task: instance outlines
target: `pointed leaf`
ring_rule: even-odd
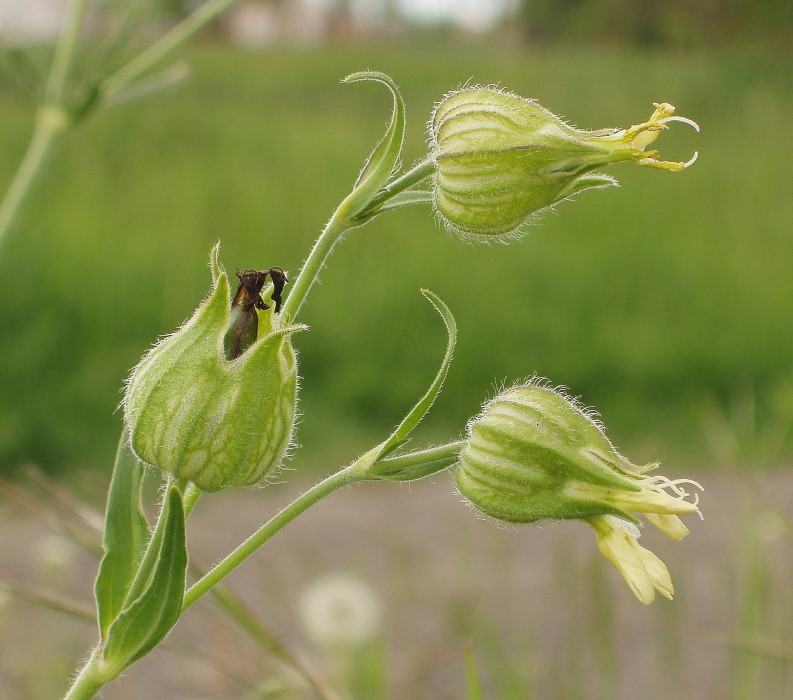
[[[180,491],[172,485],[167,492],[155,532],[141,564],[140,576],[135,579],[123,609],[109,629],[107,642],[104,651],[104,657],[110,665],[124,667],[128,666],[152,650],[168,633],[180,616],[185,589],[187,554],[185,541],[184,510]]]
[[[456,322],[447,305],[435,294],[429,290],[421,289],[422,293],[430,302],[443,319],[448,334],[447,345],[443,360],[434,380],[425,394],[397,427],[383,446],[377,458],[381,459],[386,456],[402,443],[408,435],[424,417],[430,409],[440,391],[450,366],[456,341],[457,333]]]
[[[118,449],[108,497],[103,538],[104,554],[95,584],[95,594],[101,639],[105,640],[110,626],[121,610],[133,579],[143,556],[150,535],[148,525],[141,507],[141,491],[144,473],[143,466],[129,450],[126,433],[122,435]]]
[[[345,201],[348,210],[346,214],[351,218],[362,211],[387,182],[398,163],[403,144],[405,127],[405,109],[404,102],[396,84],[390,76],[379,72],[357,72],[345,77],[341,82],[348,83],[370,80],[382,83],[391,91],[393,98],[392,116],[384,136],[369,157],[355,184],[355,188]]]

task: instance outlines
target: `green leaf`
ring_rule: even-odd
[[[105,642],[109,627],[121,611],[132,581],[142,559],[150,534],[148,524],[141,508],[141,491],[144,473],[143,466],[129,449],[125,431],[119,444],[108,497],[103,538],[104,554],[95,584],[95,594],[101,639]]]
[[[142,657],[154,648],[168,633],[180,616],[185,589],[187,558],[185,538],[184,511],[181,494],[178,488],[171,486],[166,494],[158,523],[142,561],[138,574],[132,584],[123,609],[110,627],[104,651],[104,657],[111,666],[124,668]]]
[[[391,91],[393,98],[393,106],[391,118],[384,137],[376,146],[365,164],[355,184],[353,191],[345,201],[346,215],[351,219],[364,210],[387,182],[398,163],[404,139],[405,125],[405,109],[404,102],[396,84],[390,76],[379,72],[357,72],[345,77],[341,82],[350,83],[368,80],[382,83]]]
[[[422,293],[439,313],[446,327],[447,333],[447,347],[439,369],[434,380],[425,394],[416,404],[384,443],[378,455],[378,460],[386,456],[404,442],[408,435],[424,417],[430,409],[441,389],[450,366],[456,342],[457,333],[456,322],[447,305],[434,293],[426,289],[421,289]]]

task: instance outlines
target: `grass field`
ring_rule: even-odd
[[[328,469],[382,437],[429,382],[442,352],[443,330],[417,289],[428,286],[446,300],[458,318],[461,338],[446,389],[424,431],[428,440],[455,436],[497,384],[536,374],[547,376],[600,410],[615,441],[636,461],[772,463],[790,455],[793,408],[793,253],[789,115],[793,107],[790,59],[757,53],[661,54],[614,49],[523,51],[514,48],[398,46],[248,53],[208,43],[189,51],[193,79],[175,93],[99,115],[71,137],[36,193],[0,261],[3,295],[0,311],[0,465],[5,469],[31,461],[51,470],[108,466],[118,432],[120,388],[128,370],[157,336],[171,331],[190,313],[208,290],[207,252],[219,238],[227,268],[281,266],[295,274],[324,221],[348,190],[388,116],[388,96],[377,86],[340,86],[339,77],[364,67],[387,71],[400,83],[408,106],[407,163],[425,153],[425,124],[436,98],[465,81],[500,84],[542,103],[581,127],[625,126],[647,119],[653,101],[669,101],[703,126],[699,136],[679,124],[658,142],[664,157],[685,159],[700,150],[698,164],[682,176],[619,165],[610,171],[621,180],[622,189],[589,193],[545,216],[522,241],[506,246],[467,245],[442,231],[428,209],[403,210],[352,233],[338,249],[303,312],[312,332],[300,335],[303,464]],[[28,139],[32,107],[7,81],[0,83],[0,185],[10,178]]]

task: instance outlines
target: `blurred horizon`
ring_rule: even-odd
[[[376,41],[385,38],[403,43],[416,35],[446,32],[460,40],[490,35],[532,46],[562,41],[624,43],[654,47],[701,49],[749,42],[765,48],[773,47],[789,54],[793,15],[793,6],[772,0],[725,0],[701,2],[693,5],[685,0],[669,0],[661,4],[652,0],[443,0],[237,0],[213,25],[214,33],[247,48],[262,48],[278,44],[314,46],[340,41]],[[100,39],[130,17],[154,30],[172,25],[208,0],[133,0],[124,2],[112,1],[90,4],[89,33]],[[16,0],[0,0],[0,40],[7,45],[54,41],[71,0],[28,0],[23,6]]]

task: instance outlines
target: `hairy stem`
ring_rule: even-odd
[[[189,516],[202,494],[201,490],[191,482],[183,489],[183,505],[186,519]]]
[[[283,317],[294,321],[309,291],[318,277],[320,272],[331,252],[334,246],[349,227],[348,221],[339,215],[340,206],[325,227],[316,241],[283,305],[282,310]]]
[[[118,673],[104,668],[100,650],[96,647],[91,655],[74,680],[63,700],[89,700],[95,697],[101,688],[116,677]]]
[[[347,230],[365,223],[367,219],[366,214],[374,208],[382,205],[397,194],[407,189],[428,176],[434,167],[432,161],[427,160],[421,162],[388,184],[373,198],[371,203],[353,219],[349,218],[346,212],[349,196],[341,203],[321,233],[305,262],[282,308],[284,317],[294,321],[309,291],[318,277],[321,270],[336,244]]]
[[[374,197],[370,203],[361,213],[356,216],[356,219],[366,219],[368,214],[376,210],[397,194],[403,192],[431,175],[434,169],[434,161],[431,159],[426,159],[418,163],[410,169],[390,182]]]
[[[443,445],[409,453],[404,455],[386,458],[379,461],[377,469],[378,473],[389,473],[401,471],[410,467],[444,463],[449,467],[457,461],[459,452],[464,444],[464,441],[456,441]]]

